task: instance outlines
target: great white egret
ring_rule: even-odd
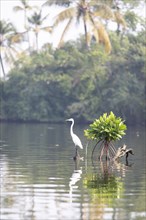
[[[81,149],[83,149],[83,146],[80,139],[79,138],[75,133],[74,135],[73,129],[74,123],[74,119],[72,118],[65,120],[67,121],[71,121],[72,123],[70,129],[70,134],[72,138],[72,140],[75,145],[76,149],[76,156],[73,158],[76,159],[78,157],[80,157],[78,153],[77,148],[78,147]]]

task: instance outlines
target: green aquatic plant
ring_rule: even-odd
[[[112,111],[111,110],[110,114],[105,113],[97,119],[91,124],[89,129],[84,130],[84,135],[90,140],[96,140],[96,143],[94,147],[92,153],[92,157],[96,147],[99,145],[101,149],[100,158],[100,160],[105,152],[106,155],[106,160],[109,156],[109,160],[110,158],[115,156],[116,150],[113,144],[113,142],[121,139],[124,134],[125,136],[125,131],[127,128],[123,121],[120,117],[116,117]]]

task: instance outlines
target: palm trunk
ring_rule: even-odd
[[[26,8],[24,11],[24,24],[26,31],[27,35],[28,47],[29,53],[31,50],[30,42],[29,35],[29,30],[28,32],[29,29],[27,25],[28,25],[27,14]]]
[[[85,36],[86,47],[88,50],[89,45],[88,44],[88,40],[87,27],[85,20],[85,17],[83,20],[84,24],[84,28]]]
[[[28,43],[28,47],[29,53],[31,51],[30,40],[29,35],[29,31],[27,29],[27,37]]]
[[[3,62],[1,55],[0,56],[0,61],[3,73],[4,77],[5,80],[6,75]]]
[[[36,50],[38,53],[38,48],[39,50],[38,45],[38,33],[37,32],[35,33],[36,37]]]

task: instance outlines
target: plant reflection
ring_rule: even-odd
[[[85,179],[84,180],[84,187],[88,189],[90,194],[91,194],[92,202],[96,202],[96,204],[98,199],[98,204],[105,204],[112,205],[114,199],[122,198],[122,196],[124,192],[124,183],[123,179],[125,176],[126,169],[129,165],[127,164],[125,165],[115,161],[111,163],[110,161],[103,161],[105,162],[100,162],[100,166],[98,166],[98,173],[96,167],[94,163],[93,166],[94,172],[91,174],[87,174]]]

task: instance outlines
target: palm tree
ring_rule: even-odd
[[[27,35],[27,38],[29,50],[30,50],[29,34],[29,30],[28,23],[27,24],[28,18],[27,20],[28,14],[27,16],[28,11],[30,11],[35,8],[38,8],[35,6],[31,6],[28,4],[28,0],[20,0],[21,6],[16,6],[13,8],[14,12],[16,12],[23,11],[24,13],[24,27],[26,31]]]
[[[16,30],[12,23],[11,22],[7,22],[3,20],[1,20],[0,23],[0,50],[1,52],[0,57],[0,61],[4,77],[5,79],[6,74],[4,66],[4,59],[5,61],[5,62],[12,63],[17,57],[16,55],[18,54],[17,45],[19,43],[22,41],[22,35],[20,33],[16,32]]]
[[[24,19],[25,29],[27,29],[27,11],[31,10],[35,7],[33,7],[28,4],[28,0],[20,0],[20,2],[22,6],[16,6],[13,8],[14,12],[23,11],[24,13]]]
[[[45,31],[50,33],[52,32],[52,28],[51,26],[41,27],[42,26],[44,21],[49,15],[49,14],[44,17],[42,17],[42,10],[38,11],[40,12],[34,12],[34,13],[31,18],[28,18],[28,22],[31,24],[31,28],[34,33],[35,33],[36,43],[36,48],[37,52],[39,48],[38,45],[38,35],[40,31]]]
[[[110,20],[108,19],[115,21],[120,24],[125,25],[125,23],[123,23],[124,19],[122,21],[122,14],[121,16],[119,12],[116,17],[116,14],[114,10],[112,10],[111,5],[112,7],[114,1],[112,0],[83,0],[79,0],[79,1],[66,8],[62,11],[56,16],[54,24],[54,28],[55,28],[62,22],[67,21],[66,25],[61,36],[60,41],[58,47],[62,46],[64,37],[67,32],[75,20],[79,23],[82,19],[84,30],[84,32],[86,45],[87,49],[90,45],[93,35],[95,39],[97,43],[98,43],[102,42],[104,45],[107,52],[108,53],[110,53],[111,49],[111,45],[108,34],[103,24],[103,20]],[[48,0],[45,4],[45,5],[50,4],[53,2],[57,2],[54,0]],[[119,16],[120,19],[118,19],[118,14]]]

